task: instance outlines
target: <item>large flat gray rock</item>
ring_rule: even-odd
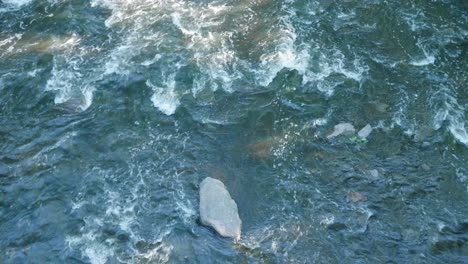
[[[239,241],[241,233],[241,221],[239,217],[237,205],[230,195],[225,186],[221,181],[208,177],[204,179],[200,185],[200,218],[203,225],[212,227],[222,236],[232,238]]]

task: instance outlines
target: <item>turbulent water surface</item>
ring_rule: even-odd
[[[388,0],[235,0],[0,0],[0,263],[468,263],[468,1],[459,0],[408,1]],[[237,203],[242,224],[242,239],[237,243],[222,238],[198,222],[198,193],[200,181],[208,176],[222,180]],[[327,139],[335,124],[349,122],[359,129],[370,123],[374,130],[365,141],[349,134]]]

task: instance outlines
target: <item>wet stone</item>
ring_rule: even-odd
[[[379,173],[377,169],[374,169],[367,171],[367,174],[371,180],[375,180],[379,179]]]
[[[364,139],[368,137],[372,131],[373,130],[371,126],[368,123],[366,126],[361,129],[358,133],[358,136],[362,139]]]
[[[200,218],[203,225],[212,227],[218,234],[224,237],[233,238],[236,240],[240,240],[241,230],[241,221],[239,217],[237,205],[230,195],[225,186],[221,181],[208,177],[202,181],[200,188]]]
[[[421,148],[426,149],[428,149],[431,145],[431,143],[426,141],[421,144]]]
[[[329,139],[342,135],[349,135],[355,133],[356,130],[355,130],[354,126],[350,123],[341,123],[339,124],[334,126],[334,131],[329,135],[326,137]]]
[[[424,171],[429,171],[432,169],[428,166],[430,165],[424,164],[423,164],[419,167]]]

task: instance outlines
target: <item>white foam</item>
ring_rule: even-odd
[[[438,110],[434,117],[433,124],[435,129],[439,129],[444,121],[448,121],[449,123],[448,128],[450,132],[454,137],[458,141],[468,146],[468,135],[466,123],[463,116],[464,116],[462,112],[455,109],[451,105],[446,105],[447,108]]]
[[[335,49],[334,54],[328,55],[324,53],[320,54],[318,61],[319,71],[308,71],[304,77],[304,83],[311,82],[316,83],[318,90],[324,93],[325,95],[330,96],[334,93],[334,88],[343,81],[335,81],[337,80],[329,81],[328,78],[333,75],[338,74],[347,79],[350,79],[359,82],[362,80],[363,76],[368,70],[368,66],[362,66],[360,61],[356,58],[351,65],[346,66],[345,63],[347,60],[343,53]]]
[[[120,44],[110,52],[105,64],[105,74],[115,73],[121,75],[129,74],[133,70],[134,60],[147,47],[151,47],[153,59],[140,61],[139,65],[148,66],[160,60],[159,49],[164,49],[161,53],[166,54],[167,49],[189,51],[190,57],[183,57],[183,61],[196,63],[200,72],[194,77],[195,81],[191,91],[196,96],[199,91],[208,88],[215,90],[219,88],[230,91],[234,81],[243,77],[235,66],[237,58],[229,43],[231,33],[223,30],[219,31],[219,27],[224,19],[223,13],[230,11],[230,7],[220,3],[212,3],[207,5],[197,4],[191,2],[150,0],[145,1],[141,0],[132,1],[122,0],[94,0],[92,6],[101,6],[111,9],[112,14],[106,21],[106,25],[111,28],[125,33]],[[175,81],[170,79],[166,76],[174,76],[180,69],[180,63],[172,61],[166,64],[162,74],[167,79],[155,82],[151,77],[147,84],[153,89],[154,93],[151,99],[155,107],[167,115],[172,115],[180,104],[179,96],[175,91]],[[173,38],[174,30],[161,27],[154,28],[154,23],[167,23],[168,19],[173,25],[179,29],[183,36],[182,42],[179,35]],[[191,87],[184,87],[185,92]]]
[[[46,91],[56,91],[56,94],[54,102],[57,104],[63,103],[71,99],[71,93],[73,85],[71,84],[72,80],[76,78],[78,73],[71,71],[63,70],[59,69],[55,64],[52,70],[52,76],[47,82],[46,87]]]
[[[410,101],[411,101],[407,92],[404,88],[400,88],[399,91],[399,98],[400,98],[397,105],[396,106],[397,110],[394,113],[392,117],[392,121],[391,128],[395,127],[395,125],[400,127],[406,130],[403,132],[407,135],[414,135],[416,130],[415,125],[409,121],[407,116],[405,115],[408,111],[408,105]]]
[[[308,52],[308,46],[304,45],[297,45],[296,42],[297,36],[294,28],[288,18],[285,17],[282,21],[282,26],[280,27],[280,31],[278,35],[278,39],[279,43],[273,52],[265,54],[261,57],[261,69],[257,73],[257,83],[263,86],[268,86],[280,71],[285,68],[298,71],[302,76],[306,73],[310,56]]]
[[[92,103],[94,88],[93,82],[97,78],[98,74],[94,75],[96,71],[89,75],[84,76],[81,69],[83,64],[87,62],[83,58],[89,55],[88,53],[94,52],[93,48],[81,47],[81,37],[76,34],[72,34],[69,36],[61,37],[53,36],[41,41],[27,44],[32,40],[27,40],[21,45],[23,48],[19,47],[18,51],[26,51],[33,50],[37,52],[47,52],[54,55],[53,64],[51,75],[46,84],[45,90],[54,92],[55,96],[54,103],[58,105],[64,104],[66,108],[70,110],[83,111],[87,109]],[[36,72],[34,71],[27,74],[34,76]]]
[[[3,3],[16,7],[21,7],[29,4],[34,0],[3,0]]]
[[[456,169],[456,174],[459,180],[463,183],[468,183],[468,170],[467,172],[465,168],[460,168],[460,167]],[[467,184],[466,191],[468,191],[468,186]]]
[[[138,257],[146,261],[142,263],[167,263],[169,260],[170,253],[171,253],[174,247],[172,245],[168,245],[164,243],[161,243],[156,247],[143,254],[139,254]]]
[[[91,263],[94,264],[106,264],[109,257],[113,256],[113,252],[108,248],[102,245],[97,244],[99,245],[91,245],[85,248],[85,255],[89,258]]]
[[[467,127],[465,122],[452,122],[450,126],[449,125],[449,129],[453,136],[460,142],[467,146],[468,146],[468,134]]]
[[[129,150],[126,161],[129,166],[128,170],[106,170],[96,167],[83,176],[88,179],[91,174],[92,182],[87,181],[85,185],[79,187],[75,197],[71,203],[72,210],[77,210],[78,214],[86,213],[82,227],[72,234],[66,234],[66,241],[71,251],[77,251],[87,261],[93,263],[163,263],[170,262],[170,258],[174,248],[181,246],[177,244],[172,245],[172,232],[180,223],[181,218],[189,227],[195,222],[196,208],[192,203],[193,193],[186,181],[186,171],[173,167],[171,161],[179,158],[178,152],[183,151],[183,143],[190,138],[184,133],[165,133],[156,128],[150,131],[150,140],[143,141]],[[157,158],[160,162],[140,162],[142,154],[149,150],[158,153]],[[95,192],[89,192],[89,184],[93,185],[93,190],[102,190]],[[112,232],[107,232],[119,230],[119,234]],[[126,237],[123,241],[120,234]],[[167,207],[175,209],[167,211]]]
[[[132,47],[132,45],[122,45],[112,51],[104,66],[105,71],[103,75],[109,75],[115,73],[122,75],[127,75],[130,73],[128,69],[129,61],[136,52],[135,50],[138,50],[138,47]]]
[[[71,249],[79,249],[82,255],[88,257],[92,264],[103,264],[108,263],[109,259],[116,255],[115,238],[109,238],[103,239],[102,230],[110,226],[116,225],[122,230],[126,232],[133,239],[135,236],[132,231],[131,227],[136,218],[134,210],[136,202],[124,199],[119,193],[107,189],[104,193],[104,197],[98,197],[98,199],[104,198],[105,211],[102,213],[97,212],[97,215],[90,215],[84,218],[85,225],[81,227],[79,235],[71,236],[67,236],[65,240]],[[87,204],[93,204],[97,201],[88,198],[85,200],[80,200],[73,202],[72,210],[78,210],[83,206]]]
[[[9,54],[13,52],[15,45],[22,39],[23,35],[22,33],[18,33],[14,35],[6,38],[0,41],[0,57],[2,57]]]
[[[69,107],[84,111],[91,105],[93,96],[94,87],[88,84],[80,86],[77,83],[82,79],[82,75],[74,69],[78,68],[78,61],[74,60],[68,62],[68,65],[64,66],[59,63],[54,58],[54,66],[52,70],[52,75],[47,82],[45,90],[55,92],[54,104],[70,104]]]
[[[241,73],[236,68],[236,64],[238,59],[230,44],[231,31],[224,31],[218,32],[219,27],[224,19],[222,15],[232,9],[224,4],[211,4],[205,7],[197,8],[190,6],[178,10],[171,15],[173,24],[177,26],[189,41],[187,48],[193,52],[193,58],[196,62],[202,74],[197,79],[191,92],[196,96],[199,91],[207,87],[216,90],[220,87],[226,91],[231,92],[231,88],[234,81],[243,77]]]
[[[158,55],[155,55],[153,59],[143,61],[141,64],[141,65],[145,66],[149,66],[155,63],[161,59],[161,55],[160,54],[156,54]]]
[[[421,30],[426,29],[430,27],[430,22],[429,24],[427,18],[422,10],[417,10],[415,13],[413,9],[413,12],[409,13],[403,13],[403,19],[405,20],[409,27],[411,31],[415,32]]]
[[[96,228],[102,226],[102,222],[95,220],[85,219],[86,226],[80,229],[82,232],[80,236],[68,236],[65,240],[71,249],[78,247],[81,249],[82,256],[87,256],[92,264],[106,264],[110,257],[114,256],[114,252],[111,246],[112,241],[108,240],[104,241],[100,241],[97,237],[98,232]],[[85,231],[85,228],[92,226],[95,228]]]
[[[399,89],[399,98],[398,103],[396,106],[397,111],[393,115],[391,129],[396,125],[404,129],[404,133],[410,136],[417,135],[417,131],[427,122],[432,122],[432,129],[437,130],[445,128],[451,133],[455,140],[467,146],[468,146],[468,126],[464,112],[465,110],[464,106],[458,103],[456,89],[445,84],[440,83],[429,99],[429,103],[427,106],[428,114],[416,116],[411,115],[412,104],[418,99],[418,94],[414,93],[408,94],[404,87]]]
[[[416,66],[424,66],[432,64],[434,64],[435,60],[435,56],[430,54],[425,54],[425,58],[418,60],[414,60],[410,62],[411,65]]]
[[[178,13],[173,13],[171,16],[173,24],[177,26],[182,32],[184,34],[190,36],[195,36],[198,32],[198,30],[196,29],[189,29],[182,25],[182,24],[180,20],[180,14]]]
[[[93,93],[95,89],[93,86],[86,86],[81,90],[83,97],[83,102],[80,108],[83,111],[87,109],[91,106],[93,98]]]
[[[303,78],[303,83],[314,82],[320,91],[332,96],[335,87],[346,79],[360,81],[367,68],[356,59],[350,62],[341,52],[337,51],[333,54],[326,54],[318,47],[313,48],[319,55],[318,69],[311,69],[311,47],[307,44],[301,43],[292,22],[295,12],[291,1],[286,1],[281,9],[282,14],[280,18],[261,20],[269,29],[263,40],[265,47],[258,49],[255,59],[241,59],[238,54],[244,43],[238,43],[232,39],[236,34],[258,30],[253,26],[258,22],[250,9],[257,2],[245,1],[226,4],[215,2],[205,4],[186,1],[164,0],[93,0],[92,5],[111,9],[111,14],[105,23],[117,36],[117,45],[104,58],[105,74],[129,75],[138,66],[153,66],[156,62],[165,64],[163,69],[154,65],[156,75],[163,74],[163,79],[180,71],[179,63],[183,62],[195,69],[191,88],[187,85],[175,87],[175,83],[168,80],[156,80],[152,77],[147,77],[147,85],[153,89],[152,103],[160,111],[168,115],[173,115],[180,104],[180,96],[190,91],[195,98],[205,90],[215,91],[219,89],[230,92],[240,89],[249,89],[243,84],[241,88],[237,84],[251,81],[260,86],[268,86],[282,69],[296,70]],[[227,28],[228,20],[233,14],[248,18],[237,27]],[[328,78],[336,73],[340,75],[342,79]],[[176,50],[169,54],[167,50]],[[246,37],[245,42],[252,40]]]
[[[281,18],[281,24],[279,32],[268,34],[272,38],[270,42],[277,43],[273,52],[268,53],[261,55],[261,66],[259,71],[256,71],[257,83],[263,86],[268,86],[282,69],[296,70],[299,74],[303,76],[303,84],[311,82],[315,84],[317,88],[328,96],[332,95],[335,87],[344,81],[344,79],[351,79],[360,82],[364,74],[368,71],[368,67],[364,65],[356,58],[351,61],[339,50],[333,50],[331,54],[328,47],[323,49],[316,43],[311,43],[305,44],[298,41],[298,36],[294,27],[291,22],[291,16],[295,16],[295,10],[285,5],[282,9],[288,14]],[[341,75],[341,80],[337,80],[329,77],[336,74]]]
[[[311,125],[311,127],[315,127],[322,126],[326,125],[328,122],[329,121],[325,118],[316,118],[318,119],[313,119]]]
[[[18,35],[11,36],[0,41],[0,47],[2,47],[3,46],[11,43],[14,42],[15,39],[20,39],[22,35],[23,34],[16,34]]]
[[[453,91],[448,88],[442,85],[439,90],[432,96],[433,107],[436,107],[436,112],[433,118],[433,126],[435,130],[440,129],[444,122],[448,122],[448,129],[455,139],[468,147],[468,128],[464,112],[464,107],[459,104]],[[437,101],[440,103],[433,103]]]
[[[166,115],[170,115],[174,114],[176,110],[180,103],[177,93],[175,91],[175,74],[171,74],[163,82],[164,87],[159,87],[153,84],[148,80],[146,83],[147,86],[153,89],[154,94],[151,98],[153,105]]]
[[[408,63],[411,65],[416,66],[425,66],[429,65],[434,64],[436,58],[433,52],[428,51],[429,49],[424,43],[423,41],[419,40],[418,41],[416,45],[423,51],[424,57],[416,59],[414,59]]]

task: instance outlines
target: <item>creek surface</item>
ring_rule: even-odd
[[[281,0],[195,0],[1,0],[0,9],[0,263],[468,263],[468,1]],[[239,207],[243,235],[237,245],[199,224],[199,183],[207,176],[222,180]],[[365,141],[349,134],[327,139],[335,125],[346,121],[359,129],[369,124],[374,128]]]

